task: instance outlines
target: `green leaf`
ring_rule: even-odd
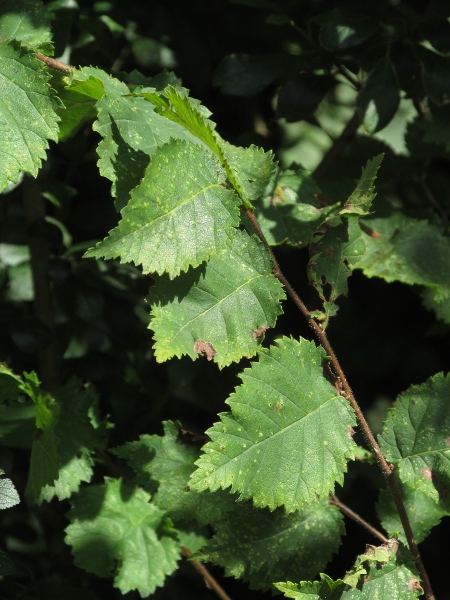
[[[390,409],[379,441],[381,449],[387,461],[397,466],[400,480],[414,490],[419,490],[438,503],[440,490],[448,490],[450,486],[450,447],[449,443],[450,409],[448,400],[450,392],[450,375],[445,376],[441,373],[429,379],[423,385],[412,385],[403,395],[398,397],[395,408]]]
[[[133,262],[137,265],[142,265],[144,273],[168,273],[171,279],[192,266],[196,267],[221,249],[234,234],[234,229],[239,223],[239,202],[237,197],[223,186],[225,175],[218,159],[208,149],[181,141],[174,140],[157,150],[146,172],[142,184],[133,191],[131,202],[122,210],[122,219],[116,229],[112,230],[107,238],[85,254],[86,257],[120,258],[122,262]]]
[[[222,93],[237,96],[251,96],[259,93],[276,80],[289,66],[289,55],[280,54],[251,55],[243,53],[233,53],[220,61],[213,78],[213,85],[219,87]]]
[[[276,319],[281,312],[280,301],[286,297],[281,285],[272,273],[273,265],[269,254],[258,239],[249,237],[244,231],[239,231],[221,253],[211,258],[206,265],[191,270],[171,282],[167,276],[156,279],[156,285],[152,289],[149,301],[152,307],[152,319],[150,325],[154,332],[156,358],[160,363],[174,356],[188,355],[194,359],[203,354],[210,360],[214,359],[220,369],[245,356],[254,356],[265,330],[275,325]]]
[[[239,147],[223,142],[222,146],[223,154],[225,158],[225,166],[228,176],[233,173],[233,181],[238,184],[238,189],[244,196],[247,200],[252,202],[261,197],[266,187],[276,168],[276,164],[273,161],[273,156],[272,152],[265,152],[260,148],[253,145],[247,148]]]
[[[422,77],[425,90],[428,96],[438,105],[444,105],[450,100],[450,61],[449,57],[440,55],[440,54],[418,45],[416,49],[422,66]]]
[[[36,176],[41,165],[41,160],[45,158],[49,139],[57,141],[58,137],[57,115],[55,110],[61,106],[48,84],[50,77],[43,63],[36,58],[31,50],[26,50],[17,43],[0,41],[0,86],[2,90],[0,101],[0,129],[2,133],[2,143],[0,149],[0,191],[6,188],[9,181],[16,182],[21,172],[24,171]]]
[[[191,476],[191,487],[198,490],[225,488],[231,486],[231,491],[240,493],[242,499],[253,498],[254,506],[274,508],[284,505],[287,511],[296,510],[327,496],[334,488],[335,482],[342,482],[347,460],[353,458],[355,445],[351,438],[351,427],[355,422],[353,413],[347,401],[341,397],[325,378],[322,369],[325,352],[308,341],[283,338],[278,346],[259,351],[259,361],[241,374],[243,383],[227,401],[231,408],[231,413],[221,413],[221,422],[216,424],[207,433],[213,440],[205,445],[204,452],[196,464],[200,468]]]
[[[325,501],[316,502],[305,510],[288,514],[282,509],[271,512],[267,509],[254,509],[249,502],[237,504],[235,510],[228,514],[225,519],[215,525],[216,532],[211,542],[197,554],[196,558],[224,567],[226,575],[249,581],[251,589],[270,589],[274,582],[284,578],[299,577],[314,577],[320,569],[324,568],[340,545],[340,539],[344,532],[343,518],[337,509]]]
[[[231,510],[234,505],[234,498],[228,493],[198,493],[188,487],[189,477],[195,469],[195,461],[199,458],[200,450],[197,446],[183,444],[179,437],[179,427],[175,422],[164,422],[164,436],[142,435],[137,442],[131,442],[113,450],[114,454],[125,460],[136,472],[135,482],[149,491],[153,491],[158,481],[158,489],[153,499],[156,505],[165,510],[175,522],[190,522],[195,519],[201,526],[221,519],[225,513]]]
[[[383,58],[375,67],[369,76],[364,86],[360,91],[357,98],[357,108],[359,117],[363,125],[367,132],[372,133],[378,132],[388,125],[396,114],[400,101],[400,88],[396,72],[389,58]]]
[[[337,313],[338,308],[335,304],[336,299],[341,295],[348,295],[348,285],[347,280],[354,265],[360,261],[365,251],[365,246],[357,217],[351,216],[337,226],[325,225],[325,233],[318,236],[310,248],[311,256],[308,268],[308,273],[310,281],[317,290],[324,305],[324,316],[316,315],[324,321],[326,327],[329,318]]]
[[[328,575],[320,572],[320,581],[303,581],[299,584],[293,583],[289,581],[284,583],[278,583],[274,584],[277,589],[283,593],[285,597],[297,600],[341,600],[343,592],[350,587],[342,580],[333,581]]]
[[[140,183],[143,178],[150,159],[157,149],[171,139],[182,139],[199,143],[197,139],[184,128],[177,123],[171,121],[156,113],[153,105],[142,97],[113,95],[105,94],[96,106],[98,113],[98,119],[94,124],[93,129],[99,132],[103,139],[100,143],[97,150],[99,157],[98,165],[101,174],[112,181],[112,195],[117,197],[116,207],[120,210],[126,205],[130,198],[130,191]]]
[[[389,282],[398,281],[411,285],[421,285],[431,289],[435,300],[440,302],[450,297],[450,285],[448,275],[450,271],[450,251],[448,240],[442,233],[441,229],[425,220],[418,220],[398,212],[394,212],[386,217],[376,218],[365,221],[366,225],[375,233],[371,235],[362,233],[367,251],[355,268],[362,269],[365,275],[369,277],[379,277]]]
[[[300,73],[289,79],[280,87],[277,104],[277,114],[290,122],[306,119],[314,113],[326,94],[336,83],[335,79],[331,76],[325,75],[316,75],[312,73]]]
[[[437,503],[425,493],[419,489],[412,489],[398,481],[397,481],[408,518],[415,539],[417,543],[422,542],[429,534],[432,528],[438,525],[444,516],[450,516],[450,509],[449,504],[445,497],[447,495],[446,491]],[[396,537],[406,545],[407,541],[400,518],[391,493],[386,490],[382,490],[377,504],[377,513],[383,527],[391,538]]]
[[[75,563],[78,567],[102,577],[114,576],[114,585],[123,594],[136,589],[143,598],[152,594],[176,568],[180,553],[179,545],[170,532],[170,524],[164,516],[165,512],[149,502],[150,496],[142,490],[118,480],[106,479],[104,484],[92,485],[82,490],[74,500],[72,508],[67,515],[71,523],[66,529],[66,543],[71,546]]]
[[[46,9],[40,0],[3,0],[0,4],[0,37],[6,40],[16,39],[37,51],[41,51],[48,55],[53,54],[51,42],[52,38],[49,19],[47,15]]]
[[[4,577],[5,576],[15,575],[19,575],[19,572],[10,556],[4,550],[0,549],[0,576]]]
[[[366,166],[362,169],[362,173],[355,189],[349,197],[340,213],[342,215],[351,215],[364,216],[370,214],[370,208],[376,196],[374,185],[378,170],[384,158],[384,154],[380,154],[367,162]]]
[[[14,506],[20,503],[20,498],[14,486],[13,482],[9,479],[1,477],[5,472],[0,468],[0,510],[6,509]]]
[[[269,192],[259,201],[255,203],[258,222],[269,244],[276,245],[287,243],[294,246],[301,247],[310,243],[314,234],[331,213],[336,211],[336,205],[321,207],[317,198],[320,192],[310,172],[302,169],[279,171],[273,179],[269,187]]]
[[[323,47],[329,50],[340,50],[357,46],[371,37],[378,30],[378,21],[371,16],[359,13],[352,9],[338,7],[327,13],[320,15],[321,26],[319,39]]]

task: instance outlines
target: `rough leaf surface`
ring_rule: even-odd
[[[10,181],[17,182],[20,172],[25,171],[36,177],[42,161],[45,157],[49,139],[57,141],[58,137],[58,117],[55,111],[60,105],[48,83],[50,76],[42,62],[35,58],[32,51],[26,50],[16,42],[0,41],[0,130],[2,134],[0,149],[0,190],[5,189]]]
[[[239,199],[223,186],[225,175],[219,161],[209,150],[194,144],[174,140],[158,149],[146,171],[142,184],[133,191],[131,200],[122,212],[122,220],[104,241],[86,253],[88,257],[120,258],[122,262],[133,262],[137,265],[142,265],[144,273],[168,273],[171,279],[192,266],[197,266],[219,251],[234,234],[234,229],[239,223]]]
[[[86,488],[74,499],[72,508],[67,515],[71,523],[66,529],[66,543],[71,546],[76,565],[101,577],[114,577],[114,585],[123,594],[136,589],[143,598],[154,592],[175,569],[180,555],[179,544],[174,538],[169,523],[164,516],[165,512],[149,502],[150,496],[143,490],[117,480],[107,479],[104,484],[93,485]]]
[[[266,329],[275,325],[276,319],[281,312],[280,302],[285,296],[280,283],[272,274],[272,261],[262,244],[255,238],[251,238],[243,231],[239,231],[221,253],[211,258],[207,264],[180,276],[173,283],[166,277],[158,278],[149,300],[153,310],[150,326],[154,331],[156,359],[161,362],[175,356],[180,357],[186,354],[195,360],[198,356],[194,346],[199,340],[212,345],[213,359],[221,368],[246,356],[253,356],[257,351],[261,338],[253,334],[261,328]]]
[[[20,498],[15,488],[13,483],[10,479],[1,477],[5,472],[0,468],[0,510],[6,509],[12,507],[16,505],[20,502]]]
[[[425,384],[411,386],[404,395],[398,397],[395,408],[391,409],[385,422],[382,434],[379,439],[381,449],[387,460],[397,466],[401,481],[411,488],[420,490],[437,503],[440,495],[447,494],[450,487],[450,402],[450,374],[445,377],[442,373],[431,377]]]
[[[364,167],[360,178],[355,189],[349,197],[340,213],[342,215],[352,215],[363,216],[369,214],[372,203],[376,196],[374,185],[378,171],[384,158],[384,154],[380,154],[367,162],[366,166]]]
[[[254,509],[250,502],[237,504],[235,510],[228,514],[225,519],[215,525],[216,533],[210,543],[197,554],[198,558],[224,567],[226,575],[249,581],[252,589],[267,589],[272,588],[273,583],[282,579],[297,579],[313,577],[326,566],[332,555],[338,548],[344,531],[342,514],[326,500],[314,504],[303,511],[286,514],[282,508],[272,512],[267,509]]]
[[[202,457],[197,461],[198,469],[191,477],[191,486],[199,490],[231,487],[231,492],[240,492],[242,499],[253,498],[255,506],[274,508],[284,505],[287,511],[296,510],[328,495],[334,488],[335,482],[342,482],[348,459],[353,459],[355,445],[351,438],[351,428],[355,421],[353,413],[346,400],[339,395],[323,375],[322,364],[325,357],[324,351],[308,341],[283,338],[277,347],[259,351],[259,361],[241,374],[242,384],[227,402],[231,407],[231,413],[221,413],[221,421],[207,432],[212,441],[204,445]]]

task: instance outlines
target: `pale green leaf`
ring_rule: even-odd
[[[377,174],[385,154],[380,154],[367,162],[366,166],[364,167],[360,178],[355,189],[348,199],[340,213],[342,215],[352,215],[363,216],[369,214],[372,203],[376,196],[374,185]]]
[[[212,494],[208,492],[198,493],[188,487],[189,477],[195,469],[195,463],[200,453],[200,447],[193,445],[184,444],[179,437],[179,426],[175,423],[169,421],[164,423],[164,435],[142,435],[137,442],[130,442],[112,451],[127,462],[136,472],[135,482],[149,491],[153,491],[157,484],[157,491],[153,498],[156,505],[165,510],[176,523],[196,520],[199,524],[204,525],[220,520],[226,512],[230,511],[234,505],[234,499],[230,494],[222,491]]]
[[[211,258],[207,264],[180,276],[173,283],[166,277],[157,278],[155,286],[152,290],[149,301],[152,307],[152,319],[150,325],[154,332],[156,358],[160,363],[174,356],[188,355],[194,359],[201,355],[215,361],[221,368],[246,356],[253,356],[256,352],[265,330],[275,325],[276,319],[281,312],[280,302],[285,296],[280,283],[273,275],[271,258],[259,240],[250,237],[243,231],[239,231],[221,253]]]
[[[1,477],[4,473],[4,471],[0,469],[0,510],[6,509],[14,506],[20,503],[20,498],[17,492],[13,483],[10,479]]]
[[[303,581],[297,584],[289,581],[275,584],[276,588],[283,593],[285,597],[297,600],[341,600],[343,592],[350,587],[341,580],[334,581],[327,575],[320,572],[320,581]]]
[[[112,195],[117,197],[116,207],[120,210],[126,205],[130,197],[130,191],[141,182],[151,157],[157,148],[172,139],[183,139],[199,143],[199,141],[182,126],[156,113],[153,105],[142,97],[105,94],[97,104],[98,118],[93,127],[103,138],[98,147],[97,151],[100,158],[98,162],[100,173],[112,181]],[[166,175],[171,178],[172,173]]]
[[[443,488],[448,489],[450,485],[450,440],[449,436],[450,426],[450,375],[445,376],[441,373],[429,378],[425,384],[411,386],[403,395],[398,397],[394,408],[389,411],[382,433],[379,437],[380,447],[387,461],[394,464],[398,470],[400,480],[410,488],[420,490],[436,502],[439,502],[439,490]]]
[[[422,542],[429,534],[432,528],[438,525],[443,518],[450,515],[450,507],[446,497],[447,495],[446,489],[437,503],[426,494],[419,489],[412,489],[398,481],[397,482],[416,543]],[[391,538],[396,537],[406,545],[407,541],[400,518],[391,493],[386,489],[381,491],[377,505],[377,513],[383,527]]]
[[[58,140],[58,117],[55,110],[61,106],[48,84],[50,77],[43,63],[36,58],[31,50],[26,50],[17,43],[0,41],[0,88],[2,92],[0,98],[0,129],[2,133],[2,142],[0,148],[0,190],[5,189],[10,181],[16,182],[22,170],[36,176],[48,149],[48,140]]]
[[[0,3],[0,37],[7,40],[15,39],[38,51],[46,53],[47,55],[52,54],[52,36],[50,26],[50,21],[46,13],[46,9],[40,0],[2,0]]]
[[[348,295],[348,278],[351,274],[351,270],[361,259],[365,251],[365,245],[357,217],[351,216],[344,220],[337,226],[325,225],[325,232],[317,235],[310,249],[311,257],[308,267],[308,274],[311,282],[317,290],[324,305],[324,315],[318,317],[324,320],[325,327],[330,316],[335,315],[338,309],[334,302],[341,295]]]
[[[208,149],[176,139],[158,149],[146,171],[143,182],[132,194],[132,199],[122,212],[122,219],[116,229],[112,230],[107,238],[84,255],[88,257],[120,258],[122,262],[133,262],[137,265],[142,265],[144,273],[168,273],[171,279],[192,266],[197,266],[224,247],[230,237],[234,235],[234,229],[239,223],[239,199],[223,186],[225,175],[218,160]]]
[[[298,169],[294,170],[279,171],[274,178],[269,188],[269,193],[255,203],[257,220],[270,246],[286,243],[299,247],[309,244],[312,240],[315,233],[332,211],[336,212],[336,205],[321,207],[317,198],[320,192],[310,172],[305,170]]]
[[[355,445],[351,438],[352,427],[355,423],[353,412],[348,403],[324,377],[322,365],[326,353],[309,341],[283,338],[278,346],[259,351],[259,361],[241,374],[243,383],[227,401],[231,408],[231,413],[221,413],[221,422],[214,425],[207,433],[212,441],[204,445],[202,457],[197,461],[198,469],[191,477],[191,487],[199,490],[231,487],[231,492],[239,492],[242,499],[253,498],[255,506],[274,508],[284,505],[287,511],[297,510],[306,504],[313,504],[334,490],[335,482],[342,483],[347,461],[353,458]]]
[[[76,566],[102,577],[114,576],[114,585],[123,594],[136,589],[143,598],[152,594],[176,568],[180,553],[179,544],[173,536],[170,525],[165,516],[165,512],[149,502],[150,496],[141,489],[134,487],[119,480],[106,479],[105,484],[93,485],[83,489],[73,501],[73,506],[67,515],[71,523],[66,529],[66,543],[71,546]]]
[[[355,268],[362,269],[365,275],[369,277],[379,277],[389,282],[398,281],[411,285],[417,284],[429,288],[433,291],[434,299],[439,302],[450,297],[450,245],[447,238],[443,234],[441,229],[425,220],[420,220],[395,212],[385,217],[375,218],[365,221],[366,225],[375,233],[371,235],[363,234],[367,251]]]
[[[314,577],[320,569],[325,568],[333,553],[337,551],[344,528],[342,514],[326,500],[321,502],[315,502],[303,511],[286,514],[282,508],[272,512],[267,509],[254,509],[249,502],[237,504],[235,510],[228,514],[225,519],[215,525],[216,532],[212,540],[197,556],[200,560],[213,563],[224,567],[226,575],[249,581],[252,589],[270,589],[273,583],[282,579]]]

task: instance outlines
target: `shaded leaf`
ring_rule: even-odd
[[[66,543],[71,546],[76,565],[101,577],[114,577],[114,586],[124,594],[132,590],[137,590],[143,598],[152,594],[176,568],[180,553],[179,544],[173,537],[169,523],[165,517],[165,512],[149,502],[150,496],[142,490],[117,480],[106,479],[104,484],[94,485],[84,488],[74,500],[72,507],[67,516],[71,523],[66,529]]]
[[[389,58],[384,58],[378,63],[370,74],[364,86],[358,94],[357,103],[358,115],[365,129],[370,133],[374,133],[381,130],[388,125],[396,113],[400,102],[400,89],[398,79],[394,68]]]
[[[347,460],[354,457],[354,445],[350,433],[354,418],[351,408],[324,377],[322,368],[325,352],[310,342],[282,338],[278,346],[259,351],[259,361],[241,374],[243,383],[227,401],[231,408],[231,413],[220,413],[221,421],[206,432],[212,439],[203,447],[203,454],[197,462],[198,468],[191,477],[191,487],[199,490],[231,487],[231,492],[239,492],[242,499],[253,498],[254,506],[274,508],[284,505],[287,511],[296,510],[327,496],[334,488],[335,482],[342,482]]]
[[[425,90],[427,94],[436,104],[441,105],[447,103],[450,99],[450,57],[445,57],[422,46],[417,46],[417,50],[420,61],[422,65],[422,77]]]
[[[133,262],[137,265],[142,265],[144,273],[168,273],[171,279],[192,266],[196,267],[221,249],[234,234],[234,229],[239,223],[239,202],[237,196],[223,186],[225,175],[218,159],[208,150],[194,144],[174,140],[158,149],[146,171],[142,184],[134,190],[131,201],[122,211],[122,220],[104,241],[86,253],[86,257],[120,258],[122,262]]]
[[[277,79],[289,66],[289,56],[285,54],[251,55],[243,53],[234,53],[223,58],[220,62],[215,72],[213,80],[213,85],[219,87],[222,93],[237,96],[248,96],[258,94]]]
[[[251,589],[269,589],[275,581],[282,579],[314,577],[320,569],[324,568],[338,548],[344,531],[342,514],[326,500],[314,503],[303,511],[286,514],[282,508],[271,512],[267,509],[255,509],[248,503],[239,503],[233,512],[227,514],[226,518],[215,525],[216,532],[211,542],[197,554],[196,558],[224,567],[226,575],[249,581]]]
[[[336,83],[333,77],[326,75],[317,75],[310,73],[301,73],[289,79],[280,87],[277,104],[277,112],[279,116],[286,118],[287,122],[305,119],[312,115],[315,111],[325,95]]]
[[[256,352],[261,339],[253,334],[261,328],[266,329],[275,325],[276,319],[281,312],[280,302],[285,296],[281,285],[272,273],[273,264],[269,255],[259,240],[250,237],[243,231],[239,231],[221,253],[212,257],[205,266],[190,270],[172,282],[166,277],[157,278],[149,299],[152,309],[150,327],[154,330],[155,354],[158,361],[162,362],[174,356],[188,355],[194,359],[198,357],[194,344],[201,341],[212,345],[211,356],[215,350],[214,360],[220,369],[245,356],[253,356]]]
[[[435,501],[439,502],[439,496],[447,494],[450,487],[450,409],[448,400],[450,392],[450,374],[446,377],[441,373],[429,378],[425,384],[411,386],[403,395],[398,397],[394,408],[389,411],[382,433],[379,437],[380,447],[387,461],[394,464],[397,468],[401,481],[414,490],[419,490]]]
[[[16,42],[0,41],[0,85],[2,92],[0,99],[0,129],[2,133],[2,143],[0,149],[0,190],[5,189],[10,181],[16,182],[22,170],[36,176],[42,161],[45,157],[49,139],[57,141],[58,137],[58,117],[55,110],[61,106],[48,84],[50,77],[43,63],[36,58],[31,50],[26,50]]]
[[[37,51],[43,52],[48,55],[53,54],[51,41],[52,37],[50,26],[50,21],[47,14],[46,9],[40,0],[3,0],[0,4],[0,37],[8,40],[15,39],[32,48]]]
[[[183,522],[187,523],[195,520],[202,526],[221,519],[225,513],[231,510],[234,505],[234,499],[230,494],[220,491],[213,494],[209,493],[198,493],[188,487],[189,477],[195,469],[195,461],[199,458],[200,448],[193,445],[188,446],[179,440],[179,426],[175,423],[169,421],[164,423],[164,435],[142,435],[137,442],[131,442],[113,450],[114,454],[127,461],[136,473],[135,482],[150,492],[157,491],[153,499],[156,505],[165,510],[175,522]]]
[[[325,225],[325,232],[318,235],[310,248],[311,256],[308,266],[308,274],[310,281],[317,290],[324,306],[324,316],[317,315],[326,325],[330,317],[336,314],[338,308],[335,304],[336,299],[341,295],[348,295],[348,285],[347,281],[355,264],[359,262],[365,251],[365,246],[357,217],[351,216],[336,226]]]
[[[331,50],[340,50],[353,47],[358,45],[370,38],[378,30],[378,21],[371,16],[362,14],[350,9],[338,7],[327,13],[320,15],[321,25],[319,39],[324,48]]]

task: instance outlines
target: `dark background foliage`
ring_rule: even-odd
[[[317,172],[323,192],[332,201],[344,199],[367,159],[382,151],[387,153],[377,181],[376,212],[394,204],[409,214],[447,226],[450,203],[449,159],[442,140],[450,134],[447,104],[450,73],[431,56],[429,46],[440,51],[444,62],[450,47],[448,2],[431,1],[338,2],[331,0],[263,2],[140,0],[77,3],[62,0],[46,3],[53,17],[55,56],[75,66],[93,65],[112,72],[139,70],[150,77],[166,69],[175,71],[192,94],[211,110],[220,135],[235,144],[257,144],[273,150],[284,168],[295,162]],[[178,419],[190,431],[201,433],[214,422],[238,380],[241,364],[219,371],[214,364],[186,359],[158,365],[153,359],[146,301],[150,281],[131,265],[80,259],[85,249],[104,236],[119,221],[111,198],[110,183],[98,174],[96,148],[100,138],[87,122],[66,142],[52,145],[37,182],[47,200],[49,220],[43,234],[49,242],[62,382],[74,375],[93,384],[101,398],[101,410],[115,426],[110,432],[111,447],[146,433],[162,433],[161,420]],[[374,430],[378,432],[387,409],[405,388],[449,367],[449,327],[424,308],[416,287],[367,278],[357,270],[349,281],[349,297],[341,299],[339,312],[329,325],[329,335],[355,393]],[[75,569],[62,537],[67,506],[54,501],[30,512],[24,504],[1,514],[2,544],[15,554],[24,577],[0,582],[1,598],[111,598],[121,596],[105,581]],[[48,342],[49,332],[34,318],[29,263],[19,250],[0,264],[0,358],[16,372],[38,369],[36,351]],[[352,117],[357,89],[386,55],[393,63],[402,94],[410,102],[398,110],[389,68],[382,73],[385,100],[382,117],[388,124],[395,113],[401,116],[389,129],[373,127],[374,136],[354,127],[345,143],[334,142]],[[373,506],[380,483],[364,465],[351,465],[342,499],[373,523],[377,521]],[[26,245],[27,227],[20,185],[0,201],[0,244]],[[439,599],[449,598],[446,582],[448,526],[443,525],[423,543],[424,560]],[[311,309],[319,307],[317,295],[307,281],[308,249],[281,248],[276,251],[285,274]],[[154,598],[213,597],[187,563]],[[347,533],[342,552],[329,567],[331,576],[340,576],[353,564],[354,556],[373,540],[353,523],[346,521]],[[28,451],[0,448],[0,463],[22,496],[27,474]],[[267,332],[267,342],[282,334],[311,338],[309,329],[288,301],[274,331]],[[336,38],[330,24],[340,11],[360,36],[344,44]],[[270,595],[248,591],[247,586],[225,578],[222,583],[233,598],[262,598]],[[425,140],[426,123],[416,120],[422,110],[435,115],[443,137],[432,132]],[[358,100],[361,119],[366,101],[363,94]],[[438,209],[430,203],[427,191],[440,202]],[[99,465],[97,478],[107,472]],[[324,159],[330,147],[335,154]],[[221,570],[211,569],[220,580]]]

